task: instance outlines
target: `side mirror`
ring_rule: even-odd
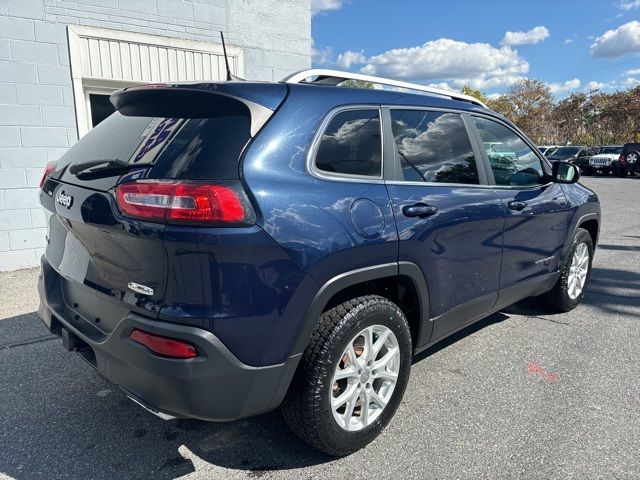
[[[563,161],[557,161],[552,164],[552,178],[553,182],[557,183],[570,184],[578,182],[580,178],[580,172],[579,168],[575,165],[571,163]]]

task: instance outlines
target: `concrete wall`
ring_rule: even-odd
[[[76,24],[218,43],[220,30],[224,31],[227,43],[243,48],[245,76],[249,79],[276,80],[293,71],[309,68],[311,51],[310,0],[0,0],[0,271],[37,265],[45,245],[45,220],[37,200],[37,187],[45,162],[58,159],[77,139],[77,134],[66,31],[66,24]]]

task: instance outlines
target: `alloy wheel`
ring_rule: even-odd
[[[573,301],[582,293],[587,277],[589,266],[589,251],[587,245],[584,243],[580,243],[576,248],[570,265],[567,286],[568,295]]]
[[[343,352],[333,375],[331,393],[331,406],[334,418],[340,427],[348,431],[359,431],[370,425],[380,416],[392,397],[398,378],[400,367],[400,348],[397,338],[389,328],[381,325],[374,325],[366,328],[353,337]]]

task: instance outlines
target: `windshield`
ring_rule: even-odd
[[[620,147],[603,147],[599,153],[602,154],[620,154],[622,150],[622,149],[621,145]]]
[[[560,148],[554,152],[554,155],[561,156],[569,156],[574,155],[581,149],[578,147],[562,147]]]

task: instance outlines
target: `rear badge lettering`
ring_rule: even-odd
[[[57,204],[67,208],[68,209],[70,209],[73,203],[73,196],[69,195],[64,192],[64,190],[61,190],[56,194],[55,201]]]
[[[133,282],[129,282],[128,284],[128,288],[133,291],[140,294],[151,296],[154,294],[154,290],[152,288]]]

